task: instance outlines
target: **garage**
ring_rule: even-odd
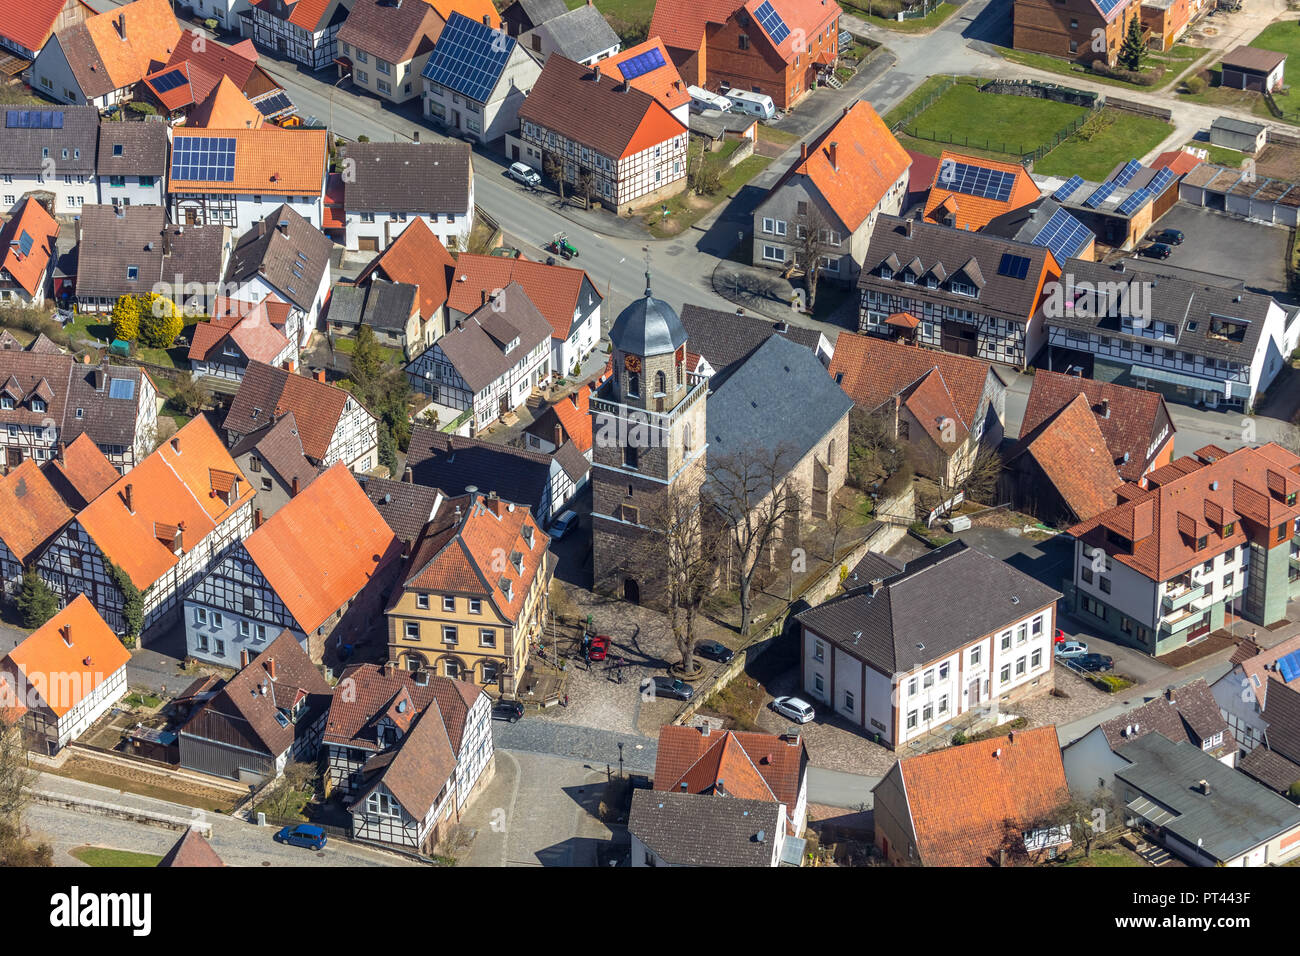
[[[358,250],[365,252],[378,252],[378,237],[360,237],[358,240]]]

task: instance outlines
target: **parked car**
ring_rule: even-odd
[[[678,679],[664,676],[655,676],[650,683],[642,685],[642,690],[653,689],[653,696],[689,701],[694,697],[694,687]]]
[[[541,175],[531,167],[524,163],[520,162],[515,162],[509,167],[507,174],[512,178],[524,185],[531,187],[535,187],[541,184]]]
[[[515,723],[524,716],[524,705],[518,701],[501,699],[494,703],[491,716],[496,720],[504,720],[510,723]]]
[[[1169,258],[1173,251],[1172,246],[1162,242],[1155,242],[1139,251],[1141,255],[1149,258],[1164,259]]]
[[[1054,644],[1060,644],[1062,643],[1067,639],[1063,629],[1057,628],[1055,634]]]
[[[815,715],[813,707],[808,703],[799,698],[790,696],[781,696],[774,699],[771,705],[773,710],[780,714],[801,724],[811,721]]]
[[[572,529],[578,525],[578,517],[575,512],[570,510],[562,513],[552,524],[550,530],[550,534],[553,539],[560,539],[566,536]]]
[[[586,659],[590,661],[601,661],[607,658],[611,639],[604,635],[595,635],[584,639]]]
[[[1150,237],[1153,241],[1169,245],[1180,245],[1184,242],[1185,236],[1183,232],[1179,230],[1171,228],[1165,228],[1155,233]]]
[[[307,824],[298,824],[293,826],[286,826],[276,833],[274,839],[278,842],[303,847],[314,850],[321,850],[327,842],[327,837],[323,830],[318,826]]]
[[[1083,642],[1075,640],[1070,640],[1059,643],[1055,645],[1055,657],[1062,659],[1068,659],[1082,657],[1088,653],[1088,645]]]
[[[1092,672],[1101,672],[1113,670],[1113,657],[1097,653],[1090,653],[1073,659],[1073,663],[1084,670]]]
[[[734,659],[734,652],[717,641],[708,640],[697,643],[694,650],[696,654],[707,659],[721,663],[727,663]]]

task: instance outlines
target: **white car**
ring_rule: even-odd
[[[512,178],[525,185],[534,187],[540,185],[542,176],[526,164],[521,162],[516,162],[511,165],[508,170],[508,175]]]
[[[553,523],[550,529],[550,534],[553,539],[560,539],[566,536],[578,522],[578,517],[572,510],[563,512]]]
[[[800,724],[806,723],[814,719],[815,711],[810,704],[797,697],[782,696],[774,699],[771,705],[776,712]]]
[[[1055,651],[1055,657],[1062,659],[1070,659],[1085,656],[1088,652],[1088,647],[1085,642],[1073,640],[1068,640],[1056,644]]]

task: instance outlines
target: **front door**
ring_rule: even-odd
[[[17,467],[22,464],[23,459],[21,449],[16,447],[8,447],[6,450],[6,470]]]
[[[975,678],[970,683],[968,689],[968,708],[973,708],[979,705],[980,697],[980,678]]]
[[[635,579],[630,577],[625,579],[624,584],[624,598],[629,602],[635,604],[639,604],[639,584]]]

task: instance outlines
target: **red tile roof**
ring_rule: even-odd
[[[310,33],[317,32],[324,27],[323,18],[334,6],[333,0],[260,0],[253,5]]]
[[[501,25],[500,17],[491,0],[424,0],[440,15],[445,22],[455,12],[481,23],[484,15],[488,16],[490,21],[488,25],[496,29],[500,29]]]
[[[778,44],[772,44],[776,51],[787,63],[792,63],[797,56],[806,52],[810,44],[808,38],[813,38],[824,32],[828,24],[838,20],[843,10],[832,0],[748,0],[743,6],[752,23],[757,24],[770,43],[772,38],[766,34],[757,16],[757,10],[765,2],[769,2],[788,28],[787,36]]]
[[[386,566],[400,554],[400,543],[346,466],[340,461],[324,472],[244,541],[244,546],[265,578],[305,632],[310,633],[355,596]]]
[[[188,192],[269,194],[278,196],[293,195],[319,195],[324,188],[327,141],[326,130],[287,130],[269,125],[253,129],[240,128],[232,129],[177,127],[173,134],[173,147],[183,138],[194,136],[234,138],[236,147],[233,179],[228,182],[177,179],[169,175],[168,189]]]
[[[1006,826],[1030,826],[1070,800],[1055,726],[1045,726],[901,760],[896,771],[901,776],[921,864],[928,866],[985,866],[997,861],[999,848],[1005,846]]]
[[[89,18],[85,21],[84,26],[112,84],[111,89],[120,89],[138,82],[159,66],[166,63],[180,44],[182,32],[172,11],[169,0],[136,0]],[[125,42],[118,30],[119,17],[125,17],[126,35]],[[83,74],[79,68],[91,64],[71,63],[80,83]],[[86,88],[87,83],[82,82],[83,91],[93,96],[99,93]]]
[[[62,717],[128,663],[130,654],[84,594],[78,594],[68,605],[11,651],[6,657],[3,668],[7,672],[17,671],[37,690],[45,704],[58,717]]]
[[[949,456],[968,439],[971,423],[959,411],[941,372],[937,367],[925,373],[918,383],[903,395],[903,405],[915,418],[927,436]]]
[[[189,829],[159,863],[157,867],[218,867],[225,865],[205,838],[196,829]]]
[[[1300,634],[1283,641],[1269,649],[1260,651],[1252,642],[1243,641],[1229,663],[1238,664],[1251,682],[1249,687],[1256,697],[1259,708],[1263,710],[1267,703],[1267,696],[1270,681],[1276,681],[1300,690],[1300,677],[1288,683],[1279,671],[1273,667],[1277,660],[1300,649]],[[1243,652],[1243,648],[1250,649]]]
[[[456,261],[422,218],[413,219],[383,253],[362,271],[355,282],[360,285],[378,270],[388,281],[418,286],[420,292],[420,312],[423,319],[428,320],[447,302],[451,276],[457,267]],[[480,258],[492,259],[500,257],[485,256]],[[545,310],[534,300],[544,315]],[[479,304],[475,291],[476,309]],[[508,281],[499,286],[504,288]]]
[[[698,50],[703,41],[706,23],[725,24],[741,5],[737,0],[660,0],[655,4],[648,35],[661,37],[666,46],[684,50]]]
[[[229,77],[222,76],[214,89],[200,100],[187,119],[187,127],[222,129],[258,129],[265,123],[262,115]]]
[[[65,448],[61,461],[58,457],[50,462],[50,467],[56,470],[83,502],[80,507],[91,502],[118,480],[120,476],[87,433],[84,432]]]
[[[572,329],[575,311],[586,311],[580,299],[584,279],[591,282],[583,269],[558,265],[552,266],[520,257],[511,258],[463,253],[457,259],[447,301],[448,307],[468,315],[482,306],[481,292],[507,287],[512,281],[520,284],[532,302],[552,326],[554,338],[567,339]]]
[[[1068,533],[1111,554],[1114,560],[1130,566],[1152,580],[1164,582],[1197,566],[1208,558],[1247,542],[1243,518],[1259,528],[1272,529],[1300,518],[1300,504],[1287,504],[1288,495],[1300,495],[1300,457],[1273,442],[1256,448],[1242,448],[1209,462],[1211,452],[1202,448],[1205,458],[1184,457],[1147,475],[1148,489],[1126,486],[1119,505],[1068,529]],[[1109,538],[1109,531],[1132,543],[1131,549],[1119,549]],[[1206,549],[1197,552],[1196,545],[1199,538],[1207,538]]]
[[[244,91],[257,68],[258,54],[248,39],[230,47],[211,38],[199,39],[201,35],[192,30],[186,30],[166,66],[152,74],[156,77],[174,68],[182,68],[189,82],[176,90],[163,93],[154,92],[170,109],[201,102],[209,97],[223,78],[228,79],[238,91]],[[175,92],[185,92],[189,98],[178,103]]]
[[[27,459],[0,480],[0,539],[20,565],[26,566],[33,555],[73,518],[73,513],[33,459]]]
[[[50,263],[55,253],[54,243],[59,231],[58,223],[34,197],[28,196],[19,209],[0,230],[0,270],[7,271],[30,296],[34,296],[40,289],[49,270]],[[24,254],[20,244],[30,239],[30,251]]]
[[[1187,150],[1172,150],[1160,154],[1154,158],[1149,165],[1154,169],[1167,168],[1177,176],[1184,176],[1203,161]]]
[[[959,229],[980,230],[998,216],[1038,200],[1040,192],[1029,173],[1022,165],[969,156],[945,150],[936,169],[926,204],[924,217],[929,222],[949,222],[938,215],[940,207],[955,218],[950,224]],[[1003,201],[945,189],[940,182],[945,166],[949,162],[1005,172],[1016,177],[1007,200]]]
[[[317,380],[258,362],[250,362],[224,425],[227,430],[242,434],[254,431],[285,412],[293,412],[297,421],[304,453],[310,458],[320,461],[324,460],[350,395],[344,390]],[[260,413],[254,417],[253,409],[260,409]]]
[[[593,442],[593,428],[589,408],[589,398],[595,384],[584,384],[574,392],[561,398],[541,413],[527,431],[556,444],[564,444],[554,442],[554,427],[557,422],[562,428],[566,439],[572,441],[579,451],[585,453],[591,450]]]
[[[653,783],[656,790],[680,791],[684,782],[687,793],[719,793],[742,799],[767,800],[784,803],[791,814],[795,811],[808,760],[806,747],[800,738],[789,739],[778,735],[753,732],[716,731],[706,735],[698,727],[669,726],[660,729]]]
[[[399,697],[409,699],[418,713],[435,704],[454,749],[459,753],[469,711],[483,692],[473,684],[426,672],[427,683],[417,684],[413,673],[392,665],[368,663],[349,666],[341,675],[339,684],[351,688],[351,693],[334,695],[323,735],[323,741],[375,752],[382,749],[375,732],[376,719],[390,711]]]
[[[1029,438],[1022,450],[1031,455],[1078,520],[1086,520],[1116,505],[1116,490],[1122,481],[1087,397],[1080,393]]]
[[[0,35],[7,36],[29,50],[39,53],[51,35],[67,0],[12,0],[3,6],[4,25],[0,29]],[[94,16],[96,11],[86,3],[80,3],[82,17]]]
[[[199,322],[195,327],[188,355],[190,362],[213,360],[222,344],[228,337],[248,359],[272,364],[289,344],[288,339],[271,321],[266,304],[269,295],[244,315],[235,314],[215,317],[207,322]]]
[[[664,65],[640,74],[630,81],[632,88],[648,93],[670,111],[691,102],[687,86],[669,56],[661,38],[654,36],[647,40],[599,62],[600,68],[618,82],[624,80],[620,64],[656,48],[664,59]]]

